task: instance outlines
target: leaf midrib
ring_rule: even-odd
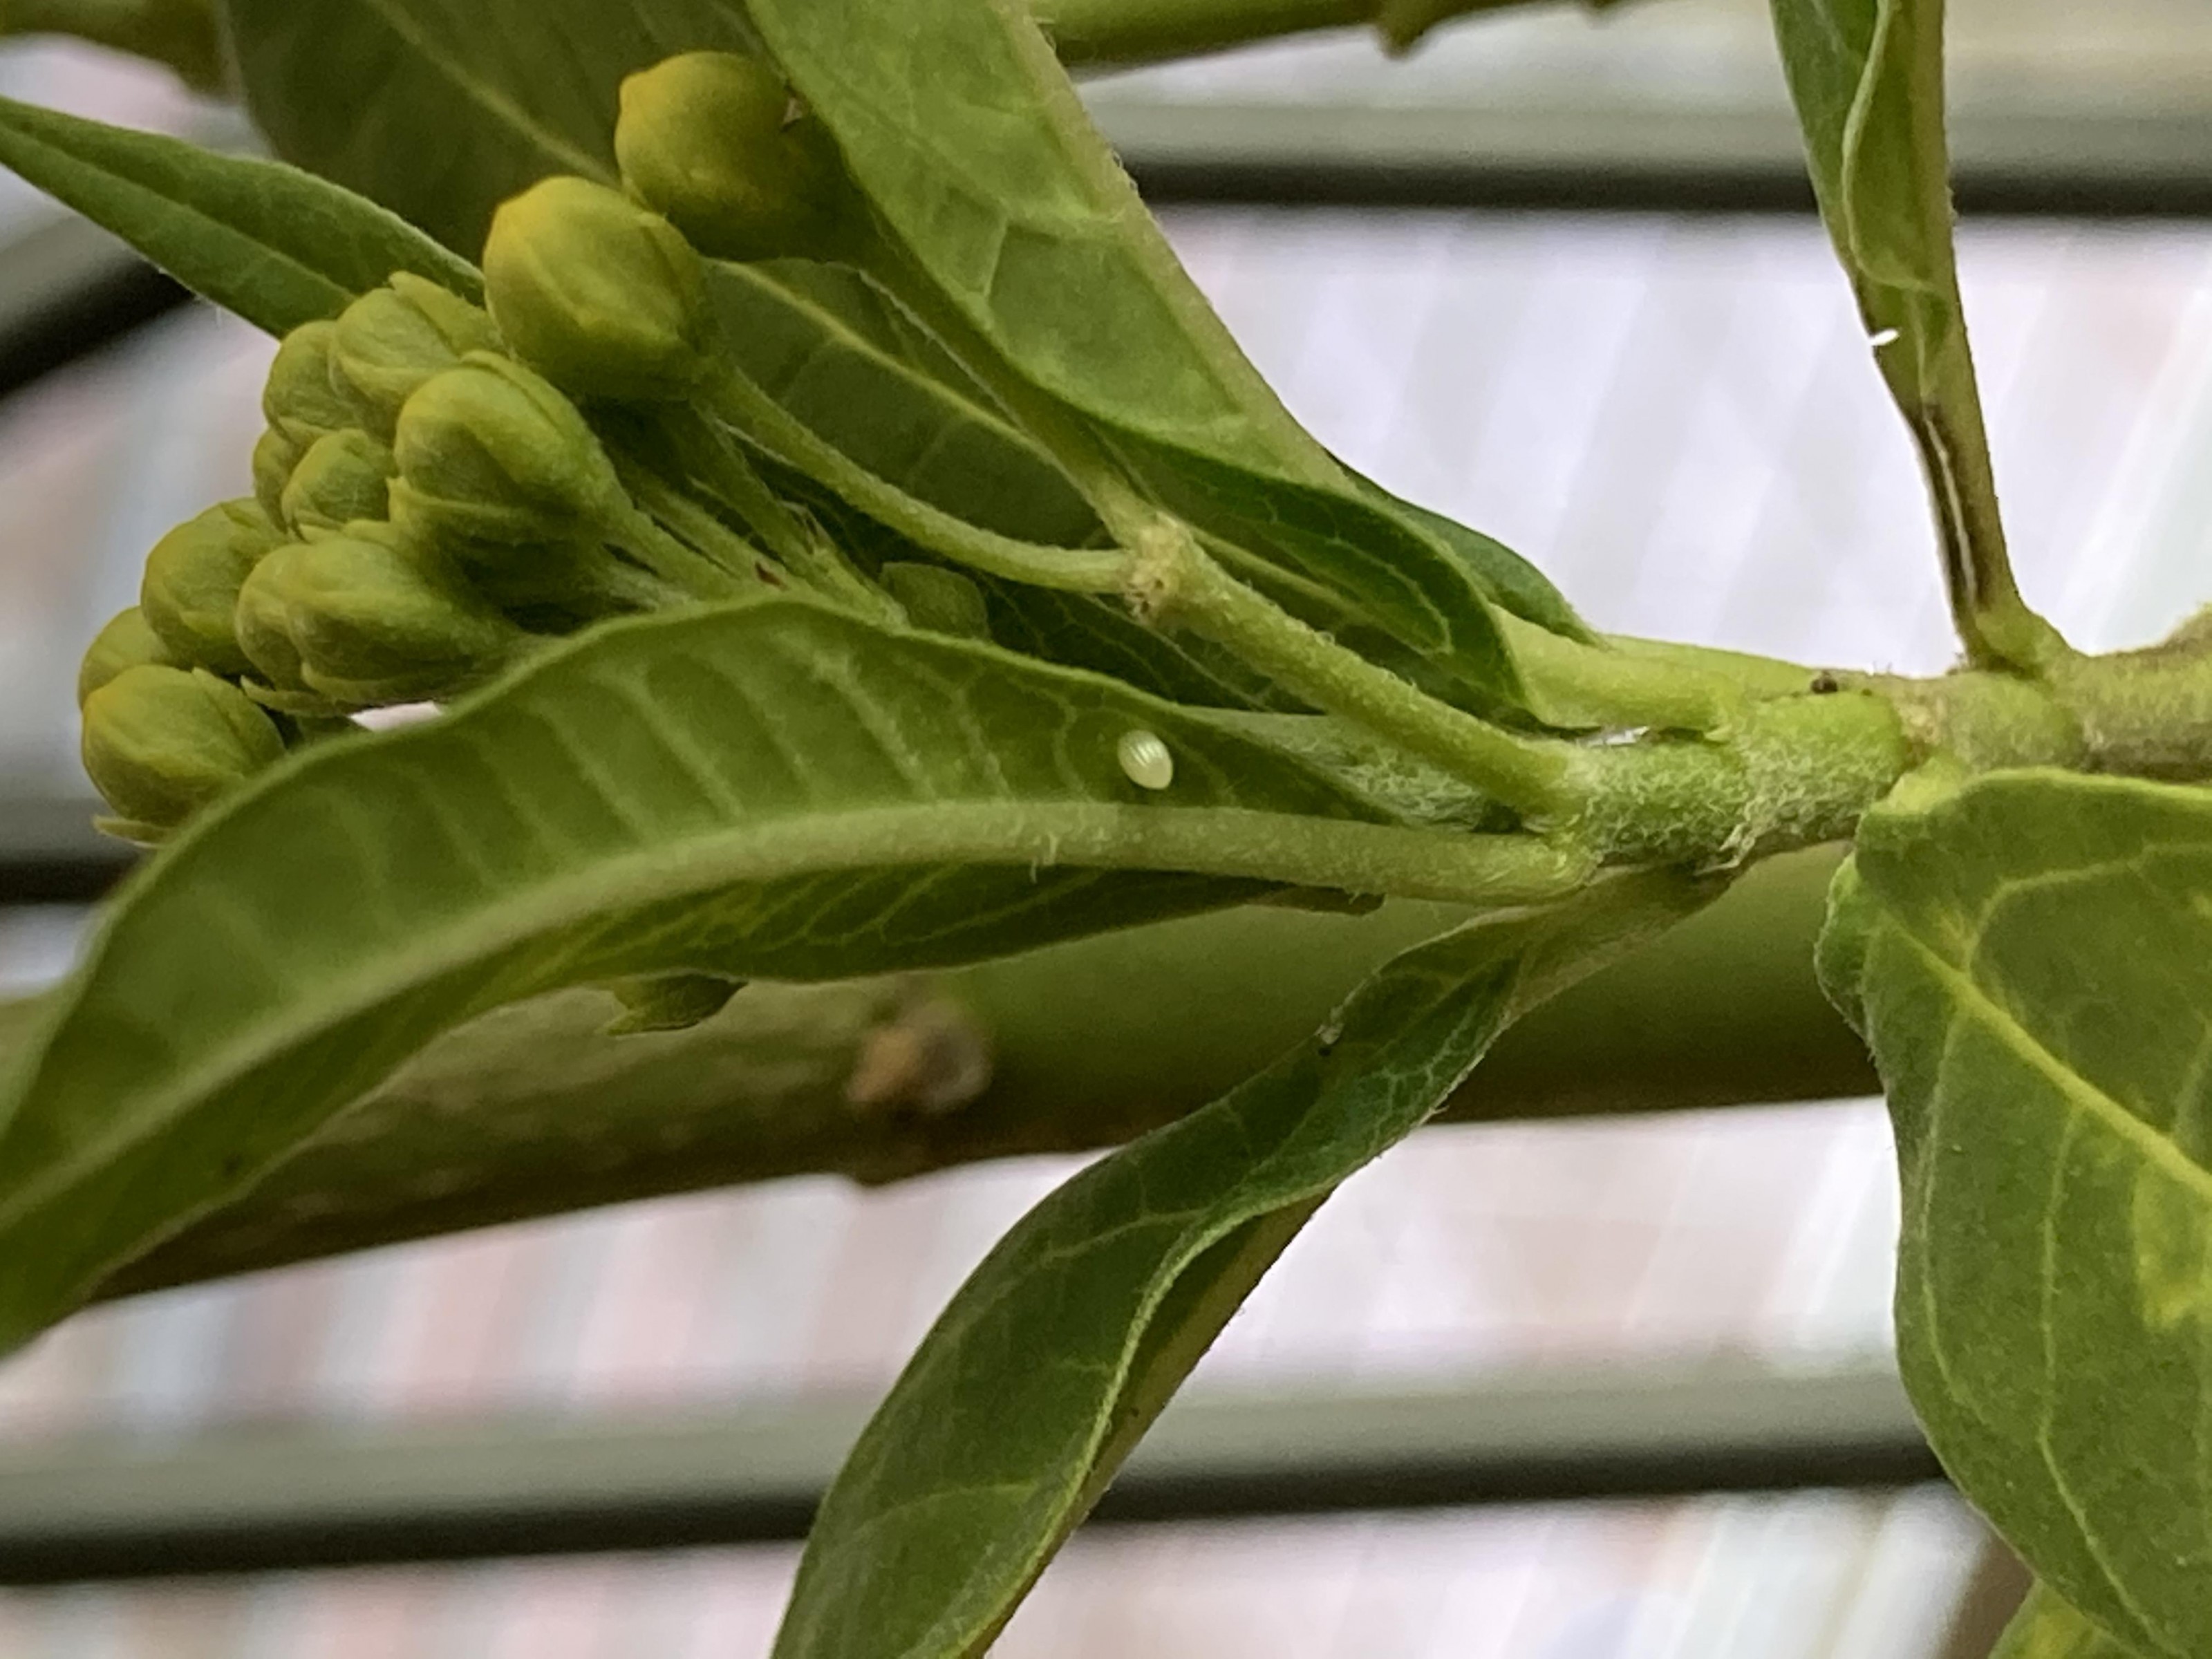
[[[520,106],[497,88],[465,72],[459,54],[436,52],[417,27],[387,0],[357,0],[426,66],[499,123],[505,125],[562,167],[601,182],[614,182],[612,172],[601,161],[534,121]]]
[[[1949,988],[1964,1012],[1972,1012],[2021,1059],[2050,1079],[2069,1102],[2127,1140],[2194,1192],[2209,1206],[2212,1206],[2212,1174],[2187,1158],[2169,1139],[2057,1057],[2008,1010],[1985,992],[1972,975],[1915,932],[1892,911],[1891,921],[1899,938],[1921,957],[1929,972]]]
[[[254,1024],[122,1118],[117,1133],[85,1144],[40,1178],[17,1184],[0,1209],[2,1230],[125,1150],[153,1138],[202,1098],[415,986],[587,916],[776,877],[953,862],[1136,869],[1334,888],[1353,875],[1376,875],[1379,856],[1399,866],[1389,891],[1408,897],[1468,898],[1468,883],[1422,879],[1422,871],[1449,870],[1452,851],[1478,838],[1356,822],[1305,818],[1243,808],[1159,808],[1095,803],[930,803],[802,816],[633,851],[466,913],[464,919],[378,956],[307,1006],[307,1018]],[[1292,823],[1304,847],[1272,846],[1262,860],[1252,834],[1264,826],[1273,836]],[[79,970],[88,982],[106,950]]]

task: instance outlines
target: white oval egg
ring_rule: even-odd
[[[1163,739],[1152,732],[1139,729],[1125,732],[1117,742],[1117,759],[1126,776],[1139,787],[1152,791],[1164,791],[1172,784],[1175,770],[1174,757]]]

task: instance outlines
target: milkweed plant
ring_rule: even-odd
[[[1335,1186],[1431,1118],[1663,1098],[1671,1076],[1607,1075],[1608,997],[1704,1005],[1672,1055],[1690,1093],[1753,1098],[1738,1049],[1780,1048],[1759,978],[1811,972],[1859,1035],[1890,1099],[1904,1201],[1895,1321],[1905,1382],[1943,1466],[2038,1574],[2008,1653],[2203,1659],[2212,1626],[2212,627],[2122,655],[2085,655],[2027,604],[2011,574],[1953,256],[1939,0],[1772,0],[1818,201],[1885,381],[1923,461],[1960,661],[1926,679],[1602,635],[1515,552],[1353,473],[1287,413],[1191,283],[1079,100],[1068,70],[1365,18],[1401,46],[1474,0],[144,0],[82,24],[243,97],[276,161],[0,102],[0,161],[121,236],[196,292],[276,337],[248,495],[209,507],[150,550],[139,600],[90,641],[79,681],[84,763],[115,835],[149,847],[64,984],[7,1012],[0,1109],[0,1345],[19,1345],[94,1300],[386,1241],[678,1188],[823,1170],[879,1181],[1014,1151],[1112,1146],[1013,1225],[953,1298],[889,1394],[820,1509],[775,1652],[787,1659],[945,1659],[981,1652],[1238,1304]],[[1482,1068],[1492,1042],[1554,995],[1550,1067]],[[1829,888],[1818,944],[1772,921],[1806,872]]]

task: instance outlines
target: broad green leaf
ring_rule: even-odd
[[[2050,632],[2022,604],[2009,569],[1990,452],[1955,268],[1948,150],[1944,128],[1943,0],[1771,0],[1773,17],[1821,211],[1851,283],[1881,372],[1922,454],[1957,623],[1976,658],[2032,665],[2042,653]]]
[[[738,365],[791,414],[868,471],[921,500],[1001,534],[1049,545],[1079,546],[1097,543],[1104,533],[1077,487],[1042,449],[1001,416],[927,337],[910,337],[903,314],[855,272],[795,262],[714,267],[726,349]]]
[[[473,298],[480,286],[474,270],[388,211],[331,183],[282,163],[215,154],[177,139],[125,130],[0,98],[0,162],[116,234],[195,292],[271,333],[281,334],[308,320],[335,315],[355,296],[385,282],[396,270],[409,270]]]
[[[459,252],[474,258],[498,202],[556,172],[614,180],[611,140],[620,80],[672,54],[692,49],[744,49],[754,44],[737,4],[720,0],[225,0],[233,46],[250,112],[281,155],[381,202]]]
[[[1354,621],[1382,630],[1488,696],[1510,702],[1517,690],[1480,570],[1386,497],[1365,495],[1281,407],[1191,282],[1087,117],[1048,43],[1017,0],[922,0],[892,9],[859,0],[755,0],[750,15],[796,88],[835,137],[848,167],[915,273],[888,278],[958,352],[990,360],[1046,398],[1080,415],[1158,501],[1208,532],[1253,552],[1352,607]],[[1000,383],[985,362],[970,361],[985,380]]]
[[[1049,668],[978,643],[889,631],[808,602],[781,598],[726,610],[669,613],[583,635],[440,722],[307,750],[211,812],[138,872],[64,994],[63,1012],[0,1106],[0,1343],[25,1337],[119,1262],[243,1182],[436,1034],[480,1011],[562,986],[668,971],[805,981],[981,958],[1024,945],[1243,900],[1279,884],[1498,901],[1573,888],[1583,870],[1534,842],[1401,828],[1383,804],[1256,738],[1092,675]],[[1149,793],[1122,775],[1116,744],[1133,728],[1158,732],[1176,759],[1171,787]]]
[[[1067,404],[1119,428],[1272,472],[1326,483],[1340,480],[1333,462],[1282,408],[1183,270],[1089,118],[1048,44],[1018,0],[913,0],[890,7],[869,0],[750,0],[750,17],[799,95],[827,126],[878,216],[963,319],[1025,378]]]
[[[1559,909],[1478,923],[1409,951],[1376,973],[1315,1037],[1208,1107],[1099,1161],[1042,1201],[1002,1239],[954,1297],[869,1425],[820,1510],[775,1651],[779,1659],[961,1659],[980,1653],[1212,1340],[1308,1217],[1339,1183],[1417,1127],[1459,1085],[1514,1015],[1688,908],[1697,894],[1688,883],[1641,877]]]
[[[2045,1587],[2039,1584],[2008,1626],[1991,1659],[2139,1659],[2138,1652],[2115,1641]]]
[[[2144,1654],[2191,1659],[2212,1651],[2212,1452],[2205,1436],[2212,1408],[2212,793],[2172,785],[2033,772],[1993,775],[1949,792],[1917,788],[1869,817],[1838,887],[1822,950],[1823,981],[1869,1040],[1891,1097],[1905,1200],[1896,1319],[1903,1372],[1934,1446],[1952,1475],[2055,1592]]]

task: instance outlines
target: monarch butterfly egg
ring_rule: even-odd
[[[1139,787],[1152,791],[1166,790],[1173,781],[1175,768],[1173,755],[1162,738],[1150,731],[1139,729],[1124,732],[1117,744],[1117,759],[1126,776]]]

